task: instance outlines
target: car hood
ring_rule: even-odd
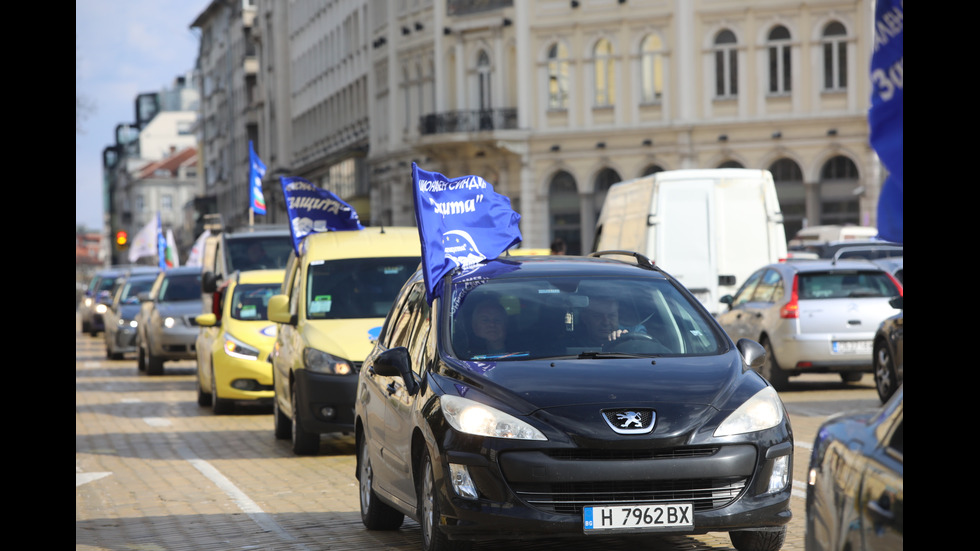
[[[223,322],[225,324],[224,332],[250,345],[257,347],[261,352],[260,357],[265,357],[272,350],[276,337],[276,332],[277,324],[268,320],[237,320],[229,318]]]
[[[752,371],[743,371],[740,353],[734,350],[719,356],[672,358],[562,360],[499,362],[493,367],[466,362],[466,369],[459,369],[463,380],[451,382],[459,394],[535,417],[581,441],[621,441],[600,414],[602,410],[624,408],[652,408],[656,413],[655,436],[684,442],[713,419],[720,420],[719,413],[731,411],[765,384]],[[750,384],[741,384],[754,377],[756,381]]]
[[[136,317],[140,310],[140,304],[124,304],[119,307],[120,316],[122,319],[131,320]]]
[[[156,307],[161,316],[195,316],[203,312],[203,303],[199,300],[192,300],[190,301],[158,302]]]
[[[363,361],[371,350],[380,333],[385,318],[364,318],[362,319],[316,320],[308,320],[304,322],[303,334],[306,345],[359,364]]]

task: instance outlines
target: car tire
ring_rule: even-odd
[[[142,346],[138,344],[137,347],[137,368],[139,372],[146,372],[146,357],[145,352]]]
[[[363,434],[357,438],[357,446],[360,511],[362,522],[368,530],[395,530],[401,527],[404,521],[404,514],[379,500],[373,489],[373,472],[367,446]]]
[[[163,360],[155,356],[148,349],[146,356],[146,374],[155,376],[163,374]]]
[[[111,347],[107,343],[106,348],[106,355],[109,360],[119,360],[123,359],[123,353],[114,352]]]
[[[212,364],[210,372],[211,378],[210,386],[211,392],[212,412],[216,415],[223,415],[232,413],[234,410],[234,402],[230,400],[220,398],[217,389],[216,378],[213,366]]]
[[[291,420],[284,414],[279,406],[279,401],[277,396],[273,396],[273,410],[274,430],[275,438],[279,440],[291,439]]]
[[[469,542],[463,542],[451,541],[438,527],[438,520],[441,516],[434,478],[434,468],[429,452],[425,449],[420,465],[421,480],[417,482],[419,489],[417,493],[419,497],[418,509],[419,513],[419,521],[422,531],[422,545],[423,551],[468,551],[473,545]]]
[[[211,406],[213,396],[204,390],[203,381],[201,377],[201,367],[199,363],[197,371],[198,372],[197,377],[197,404],[202,407],[207,407]]]
[[[839,374],[841,378],[844,383],[852,383],[859,382],[863,377],[863,373],[859,372],[843,372]]]
[[[897,376],[891,356],[890,351],[884,342],[880,341],[875,343],[873,355],[873,370],[875,385],[878,395],[882,403],[887,402],[894,393],[897,387]]]
[[[782,547],[785,541],[786,535],[786,526],[775,530],[755,531],[733,531],[728,534],[734,547],[739,551],[779,551]]]
[[[760,374],[770,382],[774,389],[779,390],[784,390],[788,382],[788,377],[779,365],[770,342],[768,338],[763,337],[761,341],[766,353],[765,361],[761,369]]]
[[[293,452],[297,455],[314,455],[319,451],[320,434],[306,431],[302,424],[298,410],[299,406],[297,400],[296,394],[294,391],[291,396],[292,400],[291,438]]]
[[[91,331],[91,327],[90,323],[86,322],[82,322],[82,333],[88,333]]]

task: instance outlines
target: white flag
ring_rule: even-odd
[[[138,259],[147,256],[158,257],[158,237],[160,233],[160,225],[159,212],[136,234],[129,247],[128,259],[131,263],[135,263]]]
[[[211,235],[211,231],[206,229],[196,240],[189,254],[186,262],[186,266],[201,266],[204,248],[206,239]]]
[[[178,250],[176,244],[174,235],[172,229],[168,228],[166,235],[166,240],[165,261],[167,268],[179,267],[180,265]]]

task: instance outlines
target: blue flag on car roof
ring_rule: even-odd
[[[253,142],[250,139],[249,144],[250,166],[250,207],[254,214],[266,215],[266,204],[262,189],[262,180],[266,172],[266,167],[256,153],[253,146]]]
[[[299,177],[280,177],[290,224],[289,225],[295,251],[299,254],[300,243],[308,234],[330,231],[364,230],[355,211],[351,206],[329,191],[314,185],[309,181]]]
[[[442,277],[456,268],[469,266],[487,259],[493,259],[522,241],[519,225],[520,215],[512,209],[509,198],[494,191],[492,185],[479,176],[466,176],[450,179],[438,173],[422,170],[414,162],[412,166],[413,175],[415,214],[421,242],[423,273],[429,303],[442,294]]]
[[[880,194],[877,212],[879,238],[903,244],[903,31],[904,27],[903,0],[878,0],[876,5],[874,50],[871,63],[871,81],[873,89],[869,114],[870,142],[889,173]]]

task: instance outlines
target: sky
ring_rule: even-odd
[[[76,122],[76,224],[94,230],[101,230],[103,221],[103,197],[102,150],[114,143],[114,131],[117,124],[134,122],[135,117],[135,99],[139,94],[155,92],[172,87],[175,79],[193,69],[198,53],[197,31],[190,28],[193,21],[207,8],[211,0],[76,0],[76,100],[80,99],[85,107]]]

